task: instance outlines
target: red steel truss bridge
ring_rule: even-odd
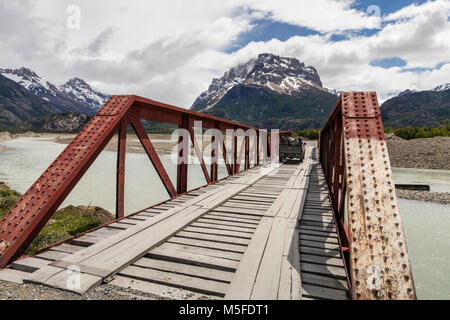
[[[292,161],[277,163],[264,161],[270,149],[260,150],[260,140],[267,139],[262,130],[248,126],[131,95],[113,96],[108,101],[13,207],[0,224],[0,280],[36,283],[82,294],[103,282],[169,298],[266,299],[416,299],[415,290],[376,93],[372,92],[343,92],[320,133],[318,147],[308,145],[303,163]],[[116,195],[116,220],[41,250],[32,257],[22,255],[108,143],[114,136],[118,136]],[[124,215],[124,181],[125,177],[126,129],[131,125],[171,199],[132,214]],[[172,182],[140,120],[168,123],[187,130],[189,138],[179,138],[179,145],[192,144],[208,184],[194,190],[187,190],[189,164],[177,163],[176,183]],[[253,146],[247,136],[240,141],[235,137],[230,151],[223,140],[212,136],[211,158],[223,158],[228,176],[218,180],[218,164],[206,165],[202,150],[193,133],[195,121],[201,121],[202,128],[256,130]],[[179,156],[183,156],[183,149],[179,149]]]

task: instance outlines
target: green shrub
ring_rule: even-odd
[[[429,138],[438,136],[445,137],[450,137],[450,125],[448,119],[442,125],[438,125],[434,127],[415,127],[393,128],[386,128],[385,131],[387,133],[392,133],[401,138],[408,140],[420,138]]]
[[[299,136],[313,140],[314,140],[318,139],[319,129],[303,129],[305,130],[301,130],[294,133],[296,135],[294,136]]]
[[[56,212],[34,240],[25,253],[31,255],[35,254],[38,249],[48,246],[56,242],[61,241],[99,226],[108,221],[112,220],[113,216],[107,211],[97,207],[79,207],[69,206]],[[5,188],[0,189],[0,219],[4,217],[20,198],[21,194],[19,192]]]
[[[21,195],[19,192],[13,190],[5,189],[0,189],[0,219],[4,217],[6,214],[19,199],[20,199]]]

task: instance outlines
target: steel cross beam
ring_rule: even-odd
[[[178,190],[176,190],[150,140],[142,125],[140,120],[147,120],[172,124],[189,129],[189,124],[195,121],[201,121],[203,128],[215,128],[222,131],[228,129],[254,129],[259,135],[259,129],[223,119],[177,107],[141,97],[132,95],[112,96],[98,112],[12,208],[0,222],[0,268],[22,255],[31,243],[79,181],[88,169],[115,134],[119,132],[116,178],[116,218],[124,217],[124,198],[126,135],[126,129],[129,124],[132,126],[171,198],[187,191],[187,163],[184,171],[179,172],[177,179]],[[208,183],[214,183],[217,179],[217,165],[213,167],[210,176],[203,161],[201,160],[204,174]],[[232,175],[231,167],[227,159],[225,141],[217,141],[216,144],[222,144],[222,149],[228,174]],[[202,159],[201,151],[192,134],[191,137],[198,156]]]
[[[415,299],[416,295],[406,243],[393,181],[391,168],[376,92],[343,92],[319,135],[319,157],[328,185],[341,245],[346,259],[347,272],[350,277],[351,290],[353,299]],[[345,208],[348,213],[348,226],[345,220]]]

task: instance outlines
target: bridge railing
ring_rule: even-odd
[[[326,123],[320,132],[319,139],[319,158],[328,186],[337,228],[349,278],[353,299],[415,299],[416,295],[399,208],[392,176],[392,172],[376,92],[342,92]]]
[[[116,133],[118,133],[118,143],[116,179],[116,218],[120,219],[124,216],[125,164],[127,127],[131,125],[171,199],[187,192],[189,160],[188,145],[192,143],[207,184],[218,182],[218,157],[221,152],[228,175],[234,175],[241,170],[241,162],[244,162],[244,170],[250,169],[252,160],[254,166],[259,165],[261,160],[265,161],[269,150],[267,144],[267,132],[253,127],[132,95],[112,96],[108,101],[20,199],[0,222],[0,267],[21,256],[48,221]],[[150,139],[143,127],[141,120],[172,124],[183,130],[179,130],[178,155],[176,184],[173,184]],[[245,135],[241,138],[233,133],[231,152],[227,147],[222,134],[211,135],[211,162],[209,170],[203,156],[203,151],[194,134],[195,122],[201,122],[202,129],[215,129],[220,133],[227,130],[235,132],[253,132],[253,137]],[[250,137],[255,141],[250,148]],[[260,159],[261,150],[264,159]],[[242,140],[240,147],[237,140]]]

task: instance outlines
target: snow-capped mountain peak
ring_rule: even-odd
[[[0,74],[12,80],[41,98],[49,102],[59,106],[64,105],[70,110],[71,106],[75,106],[73,111],[88,110],[87,113],[94,114],[107,100],[109,96],[93,89],[90,85],[80,78],[73,78],[64,84],[58,87],[51,83],[44,80],[32,70],[24,67],[18,69],[0,69]]]
[[[52,97],[56,96],[58,92],[57,88],[49,82],[44,80],[33,71],[27,68],[23,67],[19,69],[0,69],[0,74],[14,81],[19,84],[23,87],[32,92],[38,96],[48,100]]]
[[[108,100],[109,96],[95,90],[88,84],[83,80],[79,78],[73,78],[58,88],[60,91],[69,96],[73,99],[85,104],[89,105],[91,108],[96,109],[100,108]]]
[[[261,86],[282,94],[295,95],[303,90],[307,90],[312,87],[328,92],[328,89],[323,88],[322,83],[316,69],[311,66],[306,66],[296,58],[282,57],[267,53],[259,55],[256,59],[252,59],[245,63],[232,68],[224,73],[223,77],[213,79],[213,80],[207,91],[203,92],[193,103],[192,109],[197,110],[207,110],[213,107],[230,89],[239,84]]]
[[[447,84],[443,84],[438,86],[433,89],[433,91],[442,91],[449,90],[450,88],[450,83],[445,83]]]

